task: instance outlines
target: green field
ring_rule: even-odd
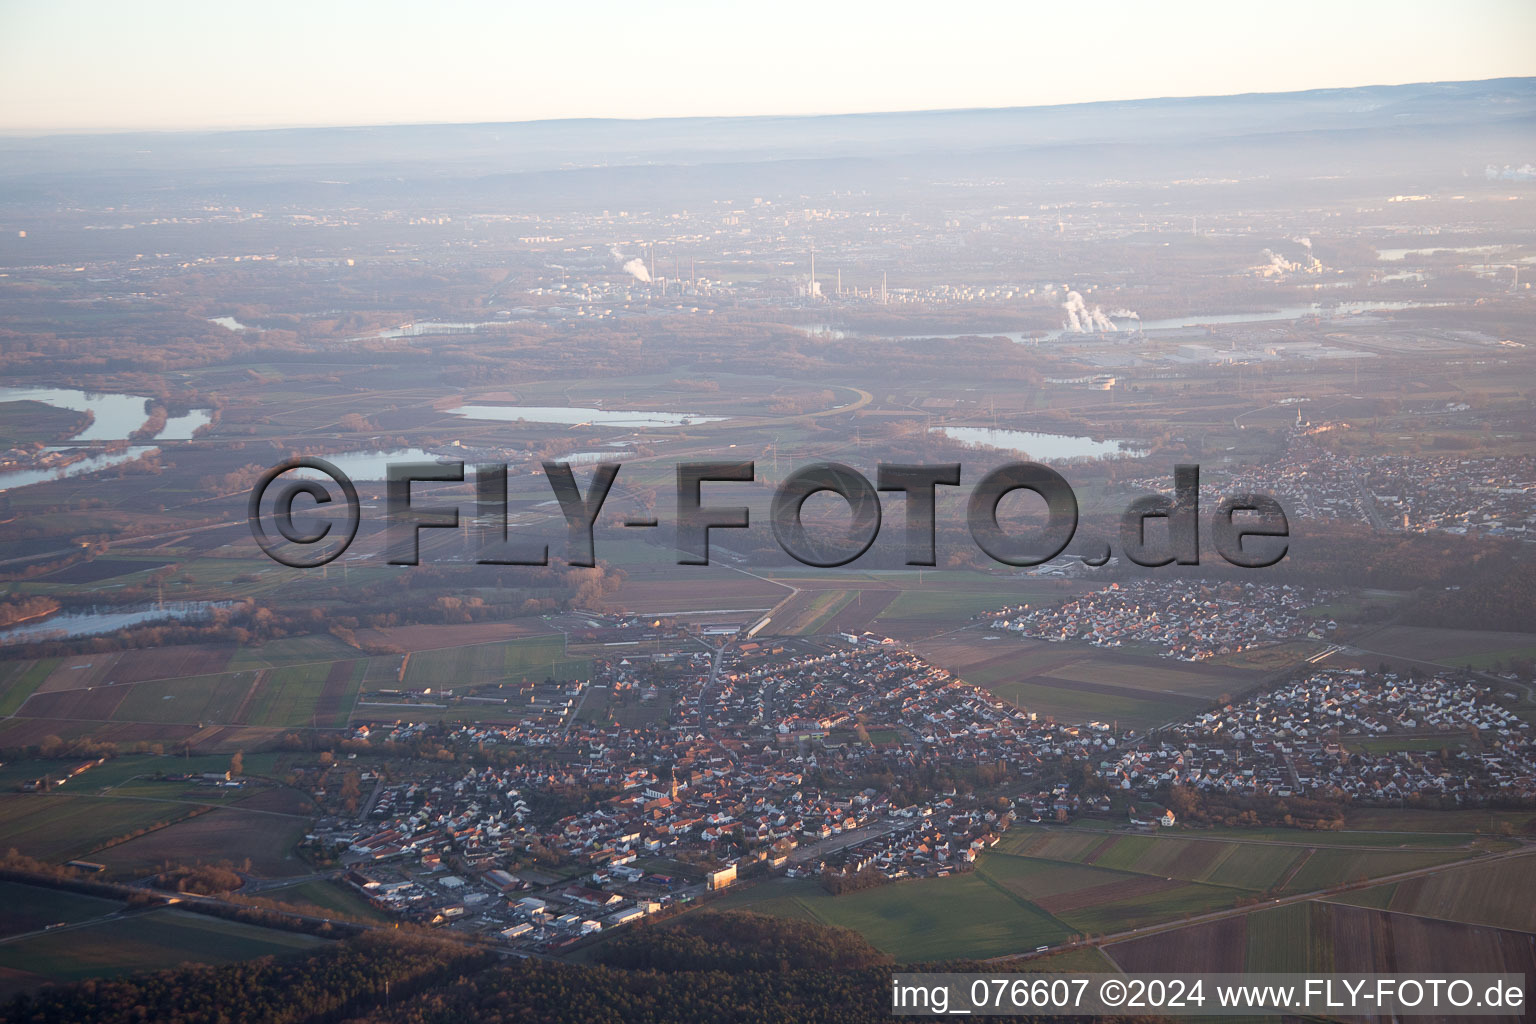
[[[272,668],[318,662],[349,660],[360,657],[360,652],[327,633],[270,641],[258,646],[245,646],[237,650],[226,667],[231,671],[250,669]]]
[[[1445,849],[1446,844],[1458,846],[1471,837],[1460,835],[1422,837],[1269,830],[1251,836],[1225,829],[1218,838],[1120,833],[1105,834],[1067,829],[1020,828],[1012,830],[997,849],[1008,854],[1185,881],[1224,888],[1264,892],[1284,886],[1284,891],[1299,892],[1328,888],[1364,877],[1377,877],[1463,859],[1477,852],[1473,849]],[[1381,848],[1364,847],[1374,840]],[[1328,840],[1347,840],[1333,845]]]
[[[100,917],[122,908],[122,904],[116,901],[77,893],[4,881],[0,881],[0,906],[5,907],[0,919],[0,938],[40,930],[58,922],[75,923]]]
[[[260,897],[292,905],[299,908],[315,908],[321,911],[370,922],[379,922],[391,920],[390,916],[376,908],[351,889],[323,879],[314,879],[289,886],[263,892]]]
[[[1364,851],[1345,849],[1317,849],[1305,862],[1285,886],[1287,892],[1310,892],[1364,879],[1383,876],[1463,859],[1464,853],[1445,851]]]
[[[51,658],[34,661],[13,661],[0,663],[0,717],[14,714],[42,683],[58,663],[59,659]]]
[[[64,982],[171,967],[188,962],[219,964],[269,955],[281,955],[322,946],[324,939],[214,918],[175,909],[156,909],[75,927],[59,929],[18,941],[0,944],[0,985],[13,992],[51,982]]]
[[[1193,883],[1133,898],[1062,912],[1061,917],[1076,929],[1087,934],[1110,934],[1183,917],[1231,907],[1235,902],[1235,893],[1230,889]]]
[[[1536,855],[1527,855],[1488,864],[1471,864],[1431,875],[1347,894],[1339,898],[1338,902],[1467,923],[1536,933]]]
[[[0,849],[14,847],[25,855],[55,862],[87,856],[107,842],[140,829],[160,826],[187,816],[195,808],[189,805],[151,801],[102,799],[49,793],[0,795]]]
[[[942,879],[926,879],[902,882],[832,898],[815,882],[777,880],[733,893],[711,907],[742,909],[850,928],[861,933],[874,945],[905,963],[960,958],[985,958],[1021,952],[1063,940],[1071,930],[1047,914],[974,873]]]
[[[943,626],[969,623],[975,615],[999,609],[1022,599],[1000,589],[971,591],[910,589],[904,591],[877,616],[877,621],[915,619],[933,621],[936,630]]]
[[[1144,729],[1168,723],[1209,705],[1205,700],[1174,697],[1150,697],[1145,699],[1041,685],[1018,680],[986,683],[978,683],[999,697],[1027,710],[1067,723],[1081,723],[1091,721],[1117,722],[1121,728]],[[960,673],[969,682],[976,682],[970,675]]]
[[[1293,972],[1322,969],[1318,965],[1331,962],[1331,939],[1324,930],[1313,928],[1314,919],[1311,902],[1300,902],[1255,912],[1247,917],[1247,969],[1252,971]]]
[[[547,635],[514,640],[415,652],[410,655],[405,673],[404,684],[409,687],[451,687],[480,683],[541,681],[546,678],[569,679],[585,675],[590,669],[590,659],[567,656],[564,649],[564,637],[557,635]]]
[[[112,718],[119,721],[163,723],[231,722],[240,709],[246,696],[258,681],[257,672],[246,671],[157,680],[133,684],[112,713]]]

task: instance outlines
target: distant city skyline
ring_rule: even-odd
[[[1070,5],[990,3],[939,7],[907,1],[830,5],[797,0],[747,8],[691,2],[644,5],[603,0],[564,8],[458,1],[428,6],[398,0],[208,4],[169,0],[107,5],[73,0],[0,0],[0,131],[7,134],[541,120],[558,118],[792,115],[1047,105],[1174,96],[1218,95],[1536,75],[1536,5],[1526,0],[1296,2],[1280,7],[1197,0],[1163,5],[1108,0]]]

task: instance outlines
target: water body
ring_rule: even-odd
[[[193,621],[209,618],[215,608],[230,607],[233,602],[178,602],[129,608],[94,609],[59,613],[41,621],[24,623],[0,631],[0,645],[12,644],[47,639],[73,638],[106,634],[131,626],[149,622],[179,620]]]
[[[1442,254],[1488,253],[1513,246],[1504,244],[1478,246],[1436,246],[1420,248],[1390,248],[1378,250],[1378,260],[1383,261],[1401,261],[1411,256],[1415,257]]]
[[[145,398],[138,396],[87,392],[73,389],[0,387],[0,402],[21,401],[35,401],[55,407],[78,412],[90,412],[95,416],[91,425],[70,439],[76,441],[105,441],[126,439],[146,422]]]
[[[159,450],[152,446],[133,446],[121,451],[107,453],[78,460],[63,467],[18,470],[0,473],[0,492],[39,483],[84,475],[138,460],[150,452]]]
[[[76,442],[126,440],[146,423],[147,415],[144,396],[89,392],[75,389],[53,388],[0,387],[0,402],[33,401],[68,410],[93,413],[94,419],[90,426],[69,440]],[[166,425],[153,439],[158,440],[186,440],[199,427],[211,422],[211,410],[197,409],[185,415],[169,418]]]
[[[1328,318],[1369,312],[1440,306],[1448,304],[1406,301],[1350,301],[1337,303],[1282,306],[1276,310],[1218,314],[1188,314],[1176,317],[1139,320],[1131,318],[1114,318],[1119,330],[1106,335],[1162,330],[1195,328],[1204,326],[1285,321],[1314,317]],[[1039,340],[1052,341],[1094,337],[1092,334],[1059,330],[1038,338],[1030,333],[975,330],[960,333],[909,335],[894,336],[893,340],[952,339],[967,337],[1004,337],[1019,343],[1032,344]]]
[[[578,452],[553,457],[548,461],[568,463],[572,465],[587,465],[601,462],[616,461],[633,455],[633,451],[607,451],[605,452]]]
[[[591,425],[635,428],[646,427],[675,427],[722,421],[727,417],[680,413],[610,410],[575,407],[540,407],[493,405],[464,405],[453,411],[457,415],[470,419],[509,422],[524,420],[532,422],[568,425]]]
[[[506,320],[486,322],[440,322],[428,321],[403,325],[399,327],[380,331],[371,336],[380,339],[408,338],[435,335],[473,333],[483,328],[495,326],[505,326]]]
[[[1136,454],[1136,446],[1128,442],[1110,440],[1098,441],[1090,437],[1005,429],[974,427],[933,427],[932,431],[967,444],[980,445],[1028,455],[1034,461],[1050,463],[1076,459],[1092,459]]]
[[[418,448],[405,448],[389,450],[363,450],[317,456],[336,466],[340,471],[353,480],[379,481],[387,479],[387,466],[397,463],[437,463],[439,456]],[[319,477],[323,474],[300,470],[297,475],[308,477]]]
[[[70,443],[51,446],[50,451],[68,451],[75,442],[125,441],[148,421],[144,396],[91,392],[65,388],[0,387],[0,402],[33,401],[68,410],[93,413],[94,419],[87,428],[70,438]],[[87,474],[137,460],[156,448],[149,445],[135,445],[121,451],[103,453],[74,461],[67,466],[17,470],[0,473],[0,491]],[[184,415],[170,417],[152,439],[158,441],[190,440],[196,431],[212,422],[212,410],[194,409]]]

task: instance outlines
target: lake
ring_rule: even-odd
[[[125,440],[142,427],[147,419],[144,396],[89,392],[75,389],[54,388],[0,387],[0,402],[35,401],[55,407],[80,412],[91,412],[95,417],[90,426],[70,439],[75,442]],[[154,440],[187,440],[198,427],[211,422],[211,410],[197,409],[185,415],[169,418],[164,428],[154,436]]]
[[[722,421],[727,417],[707,416],[691,413],[610,410],[576,407],[538,407],[503,405],[464,405],[454,411],[456,415],[470,419],[509,422],[523,421],[567,425],[590,425],[632,428],[653,427],[675,427]]]
[[[1138,454],[1133,443],[1111,440],[1099,441],[1089,437],[1007,429],[959,426],[961,427],[932,427],[932,431],[966,444],[985,446],[1027,455],[1034,461],[1048,463],[1079,459],[1091,459]]]
[[[156,621],[208,619],[215,608],[230,607],[232,602],[203,602],[199,601],[146,605],[133,608],[116,608],[61,612],[41,621],[24,623],[0,631],[0,645],[11,644],[53,638],[72,638],[105,634],[127,627]]]

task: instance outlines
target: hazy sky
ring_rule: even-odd
[[[325,124],[504,121],[565,117],[781,114],[1028,105],[1536,74],[1536,0],[1300,0],[1263,4],[1234,0],[1171,2],[905,2],[681,2],[393,0],[0,0],[0,133]]]

